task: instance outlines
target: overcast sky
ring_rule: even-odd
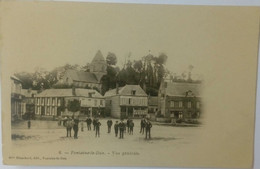
[[[162,52],[168,55],[168,61],[166,67],[171,71],[179,74],[187,69],[191,63],[194,67],[194,72],[201,74],[206,70],[201,64],[207,58],[215,57],[217,54],[216,49],[225,47],[222,41],[226,37],[215,30],[224,31],[230,29],[242,17],[234,15],[224,8],[210,7],[205,8],[201,7],[193,7],[187,6],[180,8],[178,6],[154,5],[131,5],[84,3],[55,3],[33,2],[31,3],[17,3],[4,6],[4,12],[2,32],[3,46],[4,54],[14,61],[12,67],[13,71],[33,71],[37,67],[42,67],[49,70],[67,63],[74,64],[84,65],[92,60],[97,50],[101,50],[104,56],[109,52],[115,53],[118,58],[118,66],[122,65],[125,59],[131,51],[131,60],[139,59],[143,56],[148,54],[150,49],[152,54],[156,56]],[[233,40],[240,34],[235,34],[228,38]],[[251,13],[244,13],[246,18]],[[236,28],[240,32],[243,28]],[[213,45],[217,45],[217,48],[212,48]]]

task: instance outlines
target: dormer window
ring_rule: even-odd
[[[136,93],[136,90],[132,90],[131,93],[133,95],[137,94]]]
[[[89,97],[92,98],[92,93],[88,93]]]
[[[96,92],[89,92],[88,94],[89,98],[92,98],[95,93]]]

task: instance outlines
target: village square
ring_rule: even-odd
[[[110,52],[105,59],[101,51],[98,50],[91,63],[87,65],[79,70],[77,66],[65,65],[64,67],[55,69],[55,74],[49,73],[42,78],[39,72],[34,73],[40,77],[34,76],[29,77],[24,73],[19,73],[11,76],[12,87],[11,102],[12,140],[19,145],[31,145],[41,143],[48,143],[57,144],[75,139],[80,141],[87,140],[95,145],[97,139],[111,142],[113,144],[122,139],[132,142],[140,141],[157,142],[187,140],[197,131],[201,123],[202,100],[201,95],[201,81],[192,79],[192,66],[189,67],[190,71],[185,75],[181,76],[174,76],[168,72],[164,65],[167,59],[166,55],[162,54],[157,57],[149,54],[138,61],[131,62],[129,59],[121,70],[116,66],[116,55]]]

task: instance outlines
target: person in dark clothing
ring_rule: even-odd
[[[116,138],[118,135],[118,133],[119,125],[117,120],[115,124],[114,123],[115,136]]]
[[[144,130],[146,125],[146,122],[144,118],[141,120],[140,127],[141,125],[140,132],[140,133],[144,134]]]
[[[134,123],[133,120],[130,120],[129,125],[130,131],[130,135],[134,135],[133,134]]]
[[[31,121],[29,120],[28,119],[27,126],[28,124],[28,129],[30,129],[31,125]]]
[[[96,120],[95,128],[96,132],[96,138],[97,136],[100,137],[100,128],[101,124],[97,118]]]
[[[128,134],[129,132],[130,134],[130,121],[131,121],[128,117],[126,124]]]
[[[68,118],[66,121],[66,125],[65,123],[67,133],[67,137],[71,137],[71,132],[73,125],[74,127],[74,121],[73,123],[72,119]]]
[[[148,120],[147,119],[145,127],[146,131],[146,137],[145,137],[147,140],[148,136],[150,140],[151,136],[151,131],[152,125],[150,121]]]
[[[108,133],[112,132],[111,131],[111,127],[113,123],[112,120],[108,120],[107,123],[108,129]]]
[[[79,119],[75,118],[77,119],[74,119],[74,123],[73,127],[74,133],[74,139],[77,139],[78,137],[78,129]]]
[[[91,130],[91,126],[92,120],[89,116],[86,120],[88,130]]]
[[[93,129],[95,132],[97,120],[95,117],[93,120]]]
[[[126,126],[125,128],[125,124],[122,119],[121,122],[119,124],[120,135],[119,139],[123,139],[124,137],[124,133]]]

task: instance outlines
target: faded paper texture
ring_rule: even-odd
[[[259,27],[259,7],[193,6],[119,4],[62,2],[9,2],[1,1],[1,65],[3,158],[4,164],[11,165],[49,165],[72,166],[131,166],[164,167],[214,167],[237,168],[251,168],[253,163],[254,124],[256,97],[256,82]],[[90,63],[99,49],[105,58],[108,52],[113,52],[117,55],[118,65],[122,69],[126,59],[137,60],[150,53],[156,55],[161,52],[167,54],[168,58],[165,67],[172,72],[180,75],[192,64],[195,73],[203,76],[203,87],[201,91],[201,95],[203,102],[203,111],[200,118],[201,124],[195,127],[173,126],[163,126],[152,121],[151,140],[145,140],[143,135],[139,133],[139,119],[134,119],[135,125],[133,136],[126,134],[123,140],[114,138],[114,128],[111,136],[107,134],[106,118],[100,118],[101,124],[101,138],[94,138],[94,131],[79,131],[79,139],[73,139],[61,138],[59,134],[66,133],[66,128],[52,129],[35,129],[36,121],[31,120],[31,129],[27,129],[27,124],[21,128],[15,128],[11,123],[11,82],[10,77],[17,72],[34,72],[38,66],[49,71],[66,63],[83,65]],[[17,136],[27,133],[24,139],[13,139],[14,131]],[[85,152],[85,154],[77,154],[73,152]]]

